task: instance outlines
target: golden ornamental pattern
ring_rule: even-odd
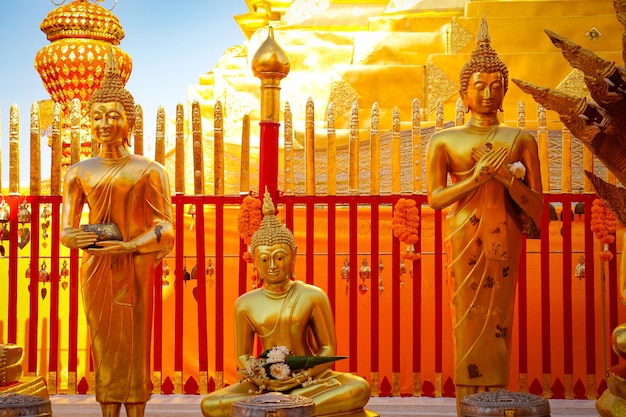
[[[437,66],[430,63],[427,66],[427,105],[426,107],[428,114],[434,112],[439,101],[445,101],[454,95],[458,94],[459,88],[457,84],[447,76],[443,70]]]
[[[474,42],[474,35],[458,23],[458,19],[454,17],[451,24],[451,28],[449,49],[451,54],[458,54],[468,45]]]

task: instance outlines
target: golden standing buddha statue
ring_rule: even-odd
[[[448,260],[447,266],[454,348],[454,380],[456,388],[457,412],[462,398],[478,391],[480,387],[489,390],[505,388],[508,384],[511,340],[515,295],[522,238],[529,224],[539,225],[543,209],[542,190],[537,144],[533,136],[522,130],[501,124],[498,116],[508,84],[508,70],[491,46],[486,22],[483,17],[477,40],[477,46],[461,71],[460,94],[464,104],[472,113],[467,124],[438,132],[430,138],[427,151],[426,168],[428,203],[434,209],[450,208],[445,221],[446,234],[444,238]]]
[[[284,345],[294,356],[336,356],[336,338],[333,317],[328,296],[320,288],[294,280],[294,269],[297,249],[293,233],[276,218],[274,204],[266,191],[262,209],[264,217],[259,228],[252,237],[250,247],[259,276],[264,282],[262,287],[242,295],[236,300],[234,314],[236,359],[239,369],[246,369],[254,351],[255,337],[259,338],[263,351]],[[370,397],[370,387],[366,380],[353,374],[337,372],[331,369],[332,362],[316,365],[299,372],[292,372],[284,379],[264,378],[248,378],[212,393],[202,399],[201,410],[205,417],[230,416],[231,406],[235,401],[265,392],[278,392],[311,398],[315,403],[317,416],[376,416],[376,414],[363,409]]]
[[[132,155],[127,148],[135,117],[133,96],[123,87],[112,52],[101,87],[91,96],[89,103],[92,134],[100,146],[99,155],[72,165],[68,170],[64,182],[61,234],[61,243],[70,248],[84,250],[80,272],[83,300],[90,335],[96,383],[96,400],[101,403],[103,417],[118,417],[123,403],[128,417],[143,417],[146,403],[151,396],[150,357],[155,268],[163,257],[171,251],[175,239],[168,177],[162,166],[142,156]],[[79,226],[85,203],[89,208],[89,223],[86,228]],[[115,225],[119,233],[116,241],[99,233],[109,231]]]

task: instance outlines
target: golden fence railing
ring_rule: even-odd
[[[431,133],[464,121],[461,107],[454,122],[443,122],[442,105],[434,123],[423,123],[417,100],[407,122],[396,108],[390,120],[380,120],[378,104],[372,106],[370,119],[363,123],[353,105],[349,129],[335,129],[333,105],[327,107],[326,132],[315,131],[313,102],[307,102],[305,126],[294,126],[291,109],[286,105],[284,125],[283,170],[280,175],[279,217],[294,231],[299,251],[296,269],[298,278],[322,287],[329,295],[335,315],[340,353],[351,357],[334,365],[340,370],[358,373],[370,381],[373,396],[453,396],[450,319],[445,284],[445,254],[442,242],[442,220],[446,212],[429,209],[424,192],[424,151]],[[175,247],[162,264],[156,279],[153,362],[154,393],[206,393],[237,380],[233,351],[232,307],[236,297],[254,286],[252,268],[240,255],[246,250],[237,232],[237,218],[243,192],[254,187],[258,150],[250,147],[250,119],[244,118],[241,149],[243,160],[234,168],[227,163],[233,145],[226,142],[220,102],[215,107],[213,135],[203,133],[198,104],[191,105],[191,120],[185,120],[183,106],[177,106],[173,152],[165,150],[165,111],[157,111],[155,159],[165,164],[174,177],[172,182],[177,236]],[[517,125],[535,127],[542,163],[546,207],[540,240],[526,240],[518,290],[510,387],[554,398],[596,398],[605,388],[604,367],[618,361],[605,342],[607,330],[626,320],[626,313],[617,298],[617,266],[621,253],[609,262],[600,261],[590,228],[589,208],[595,196],[581,171],[586,168],[614,181],[569,132],[548,130],[545,111],[539,109],[536,122],[526,120],[526,110],[521,103]],[[25,347],[24,364],[27,375],[44,375],[51,393],[89,393],[94,387],[80,291],[78,251],[69,251],[59,244],[62,161],[68,140],[77,142],[81,127],[74,124],[67,134],[57,107],[49,140],[36,144],[41,135],[36,109],[32,111],[30,136],[31,193],[19,195],[19,167],[12,159],[19,157],[19,114],[12,118],[9,163],[13,190],[2,197],[10,213],[8,224],[0,226],[0,343],[17,343]],[[417,200],[422,224],[416,249],[422,258],[411,262],[402,260],[403,247],[393,235],[391,225],[393,207],[401,197]],[[50,185],[42,180],[37,159],[51,153]],[[32,214],[29,222],[19,223],[18,212],[27,208]],[[193,194],[185,194],[186,182],[193,183]],[[136,151],[148,149],[143,138]]]

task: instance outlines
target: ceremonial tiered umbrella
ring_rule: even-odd
[[[81,152],[88,154],[91,149],[91,141],[88,126],[88,114],[87,103],[92,94],[99,86],[105,72],[105,66],[110,50],[114,53],[123,84],[127,82],[132,69],[132,61],[130,56],[117,46],[124,37],[124,32],[118,18],[112,12],[101,6],[86,0],[74,0],[69,3],[56,8],[50,12],[42,22],[40,26],[50,43],[37,52],[34,65],[40,75],[44,85],[54,102],[61,104],[64,117],[64,124],[68,126],[72,99],[79,99],[81,107],[80,117],[81,133]],[[66,158],[70,153],[69,136],[65,135],[63,139],[63,153]]]

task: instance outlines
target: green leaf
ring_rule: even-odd
[[[316,365],[333,362],[347,358],[347,356],[286,356],[286,362],[289,367],[292,371],[295,371],[312,367]]]

